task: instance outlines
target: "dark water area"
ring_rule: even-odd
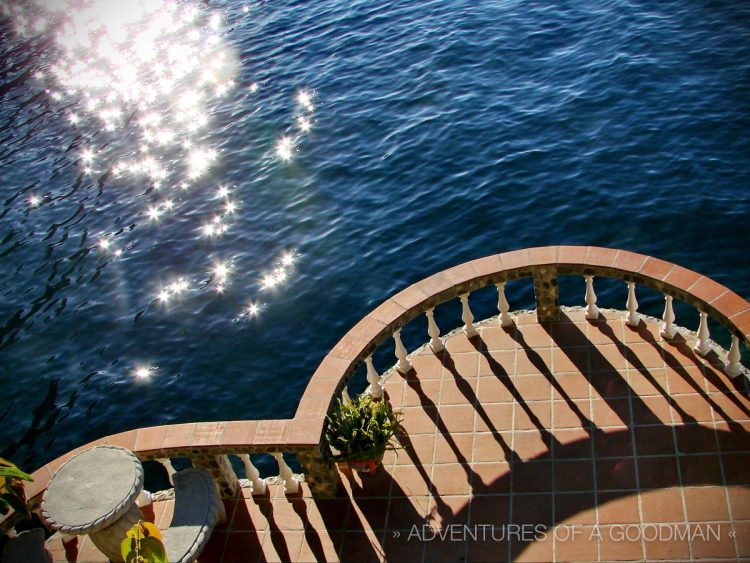
[[[750,5],[744,2],[697,2],[277,1],[195,3],[197,27],[218,15],[216,33],[228,56],[231,77],[221,95],[196,97],[206,122],[175,140],[143,141],[148,112],[132,100],[121,102],[122,115],[94,117],[99,108],[87,109],[85,86],[70,92],[54,72],[65,58],[53,29],[26,29],[15,11],[0,19],[0,369],[4,390],[0,404],[0,453],[31,469],[89,440],[136,427],[176,422],[290,417],[312,372],[341,336],[379,302],[415,281],[458,263],[497,252],[538,245],[589,244],[639,251],[695,269],[750,298],[750,226]],[[137,93],[187,132],[183,117],[195,104],[178,96],[201,81],[186,73],[164,101],[150,82]],[[625,284],[598,280],[599,305],[624,309]],[[529,280],[510,283],[507,294],[513,308],[533,308],[533,291]],[[477,319],[492,315],[496,298],[491,289],[471,297]],[[561,302],[583,304],[583,280],[562,280]],[[437,320],[445,330],[459,325],[459,302],[438,307]],[[643,312],[660,316],[663,298],[644,289],[638,291]],[[149,153],[160,167],[130,174],[121,163]],[[410,349],[426,340],[422,319],[404,331]],[[697,312],[678,307],[678,323],[696,329]],[[202,172],[198,145],[216,152],[209,168]],[[393,362],[386,345],[374,358],[381,372]],[[41,1],[27,12],[57,24]],[[76,72],[95,63],[81,55]],[[170,41],[191,41],[189,34],[176,33]],[[167,68],[183,64],[169,57]]]

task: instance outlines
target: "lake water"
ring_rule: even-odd
[[[0,453],[31,469],[86,441],[134,427],[187,421],[290,417],[316,364],[348,329],[386,297],[423,277],[466,260],[522,247],[553,244],[594,244],[643,252],[696,269],[750,298],[750,227],[750,5],[744,2],[366,1],[135,2],[128,4],[37,1],[3,4],[0,87],[0,360],[4,390],[0,404]],[[624,308],[624,283],[597,281],[600,305]],[[513,308],[534,306],[529,280],[507,286]],[[583,303],[583,280],[564,280],[560,299],[567,304]],[[496,298],[489,289],[471,298],[477,318],[492,314]],[[438,321],[446,330],[459,324],[460,306],[455,303],[438,308]],[[644,311],[660,316],[661,296],[643,290],[638,296]],[[404,333],[410,348],[426,340],[419,321]],[[698,316],[690,308],[678,308],[678,322],[695,329]],[[375,356],[381,372],[393,361],[387,346]]]

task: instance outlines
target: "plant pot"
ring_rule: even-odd
[[[369,460],[350,460],[349,463],[350,467],[355,471],[362,474],[367,474],[371,475],[375,474],[381,462],[381,459],[371,459]]]

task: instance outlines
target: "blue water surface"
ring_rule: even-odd
[[[9,18],[1,21],[0,122],[0,368],[4,382],[0,408],[0,453],[31,469],[89,440],[135,427],[189,421],[291,417],[310,375],[334,343],[367,312],[396,291],[441,269],[491,253],[548,244],[590,244],[628,249],[675,262],[706,274],[749,298],[750,193],[750,4],[731,1],[386,1],[237,1],[198,3],[200,12],[222,16],[222,34],[237,59],[236,81],[226,96],[212,106],[203,139],[217,149],[217,163],[178,200],[180,211],[154,223],[143,212],[160,195],[149,184],[107,174],[107,166],[86,175],[79,154],[84,145],[103,151],[115,141],[103,131],[73,126],[66,118],[69,106],[47,94],[50,85],[33,77],[58,56],[48,35],[20,36]],[[217,206],[213,192],[219,184],[230,186],[239,208],[224,238],[205,238],[197,231]],[[313,93],[312,126],[287,163],[273,152],[280,137],[294,130],[299,90]],[[297,256],[286,280],[272,289],[258,284],[285,252]],[[191,291],[166,305],[155,299],[161,287],[178,274],[188,276]],[[623,308],[626,294],[623,282],[600,283],[600,305]],[[530,281],[510,283],[507,294],[514,308],[534,307]],[[221,259],[232,264],[225,289],[216,292],[210,266]],[[437,309],[440,325],[449,329],[459,322],[459,305],[453,302]],[[562,302],[582,304],[583,281],[563,282]],[[108,233],[125,251],[117,259],[97,248],[99,234]],[[659,316],[662,297],[644,290],[638,295],[644,311]],[[488,291],[475,297],[478,317],[491,315],[495,297]],[[678,322],[695,329],[698,314],[686,307],[678,309]],[[411,349],[425,340],[421,323],[406,333]],[[387,345],[375,360],[381,371],[392,361]],[[133,377],[139,365],[153,368],[146,380]],[[249,301],[261,305],[258,316],[243,314]],[[43,198],[38,206],[28,204],[31,193]]]

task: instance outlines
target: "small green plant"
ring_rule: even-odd
[[[32,477],[18,468],[16,465],[0,457],[0,515],[6,515],[11,508],[22,520],[29,517],[24,488],[23,481],[33,481]]]
[[[362,394],[347,402],[339,399],[331,412],[327,417],[326,440],[336,461],[348,461],[381,459],[387,449],[393,449],[395,445],[394,435],[400,430],[400,423],[398,414],[394,412],[385,400],[376,401],[366,394]]]
[[[167,563],[167,559],[165,549],[160,531],[155,525],[149,522],[140,521],[135,524],[127,531],[125,539],[121,542],[121,552],[123,559],[126,563]]]

